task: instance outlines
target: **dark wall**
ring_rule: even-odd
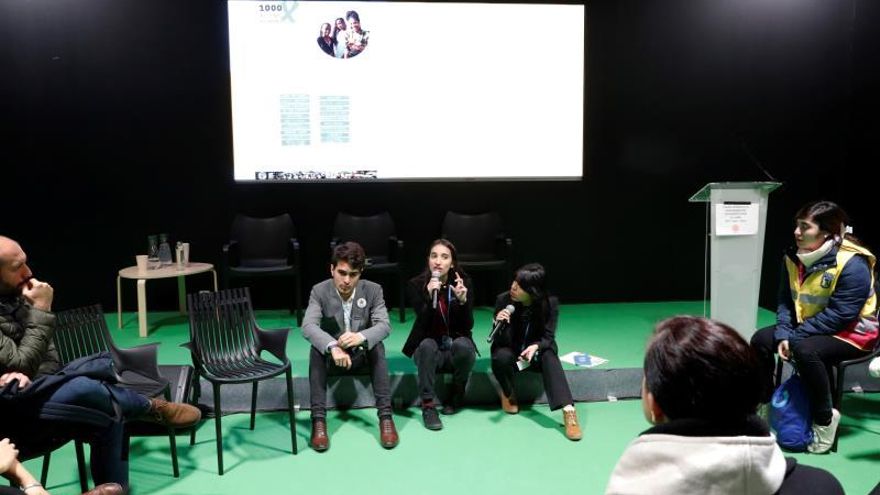
[[[585,178],[582,182],[510,183],[238,184],[233,183],[225,2],[161,0],[0,0],[0,118],[2,122],[2,184],[7,206],[0,232],[22,242],[36,274],[56,286],[56,308],[96,302],[115,307],[115,273],[145,249],[146,234],[164,231],[192,243],[193,259],[216,262],[235,212],[264,216],[289,211],[295,220],[308,264],[305,286],[325,277],[330,226],[337,210],[364,213],[390,210],[408,247],[411,272],[421,269],[425,246],[437,235],[444,211],[498,210],[504,216],[520,262],[536,260],[547,264],[556,292],[570,302],[699,299],[703,292],[704,207],[686,200],[707,181],[767,179],[763,169],[786,185],[771,196],[761,303],[772,304],[780,251],[791,240],[791,215],[803,201],[820,198],[836,200],[851,212],[858,236],[878,247],[872,185],[866,177],[877,162],[878,66],[880,6],[868,0],[662,0],[616,0],[588,2],[587,15]],[[172,282],[151,288],[151,307],[172,308],[176,301]],[[284,306],[286,288],[279,286],[259,292],[258,306]],[[208,283],[193,279],[189,288],[197,289]],[[125,307],[134,307],[132,286]]]

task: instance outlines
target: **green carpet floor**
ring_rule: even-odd
[[[280,493],[339,494],[354,491],[360,494],[482,494],[557,493],[602,494],[612,468],[630,440],[647,427],[639,400],[576,404],[585,436],[582,442],[569,442],[562,433],[561,415],[540,404],[511,417],[495,409],[467,409],[452,417],[443,417],[445,428],[437,433],[422,428],[419,409],[397,410],[395,418],[402,439],[397,449],[386,451],[379,446],[375,409],[330,411],[328,424],[331,435],[331,450],[319,455],[308,448],[309,421],[307,412],[297,415],[299,455],[291,455],[286,413],[259,413],[255,432],[249,430],[246,413],[223,417],[226,475],[217,476],[213,423],[202,423],[196,445],[190,448],[186,434],[178,438],[182,477],[172,478],[167,438],[133,438],[131,448],[131,482],[135,495]],[[702,314],[702,302],[563,305],[558,338],[561,352],[583,350],[610,360],[604,367],[639,367],[650,328],[660,318],[681,313]],[[880,478],[880,394],[847,394],[844,400],[839,453],[827,455],[794,454],[800,463],[826,468],[838,477],[849,494],[867,494]],[[161,363],[187,363],[190,356],[176,345],[185,340],[186,318],[169,313],[150,313],[151,335],[144,340],[137,337],[136,314],[125,314],[125,328],[116,331],[116,315],[107,318],[120,347],[159,340]],[[53,456],[48,485],[53,494],[79,493],[72,445]],[[296,363],[295,373],[304,375],[307,344],[295,331],[287,348]],[[477,341],[484,356],[477,365],[488,370],[484,331],[488,333],[489,309],[477,310]],[[292,324],[287,312],[259,311],[258,319],[266,328]],[[399,349],[413,320],[411,316],[405,324],[395,323],[388,349]],[[412,372],[416,368],[396,352],[391,358],[392,372]],[[759,325],[772,323],[772,312],[761,311]],[[31,472],[39,473],[40,460],[28,461]]]

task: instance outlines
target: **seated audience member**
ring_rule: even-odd
[[[116,482],[128,489],[128,461],[123,459],[124,421],[131,419],[148,420],[176,427],[188,427],[198,422],[201,416],[200,411],[191,405],[169,403],[161,399],[149,399],[130,390],[115,386],[116,375],[109,355],[98,355],[76,360],[60,371],[60,361],[53,343],[55,317],[51,312],[54,291],[50,284],[35,279],[27,263],[26,254],[14,240],[0,236],[0,375],[0,437],[9,437],[21,447],[28,447],[52,437],[82,438],[91,445],[91,470],[96,483]],[[61,419],[68,418],[75,424],[77,408],[102,412],[108,423],[76,431],[63,431],[66,427]],[[45,421],[49,418],[60,421]]]
[[[559,359],[555,335],[558,318],[558,302],[556,297],[550,296],[545,287],[545,271],[542,265],[533,262],[518,269],[509,291],[499,295],[496,300],[494,323],[507,322],[506,326],[495,335],[491,347],[492,370],[501,388],[501,402],[503,410],[510,414],[516,414],[519,410],[513,383],[514,373],[521,369],[541,373],[546,395],[551,410],[563,409],[563,418],[566,437],[571,440],[580,440],[582,436],[572,395]],[[508,311],[507,305],[513,306],[513,312]]]
[[[328,375],[352,374],[369,371],[379,417],[380,444],[389,450],[398,444],[399,438],[392,416],[390,380],[383,341],[390,333],[391,328],[381,286],[360,278],[365,266],[365,253],[359,243],[345,242],[334,249],[330,266],[331,278],[313,286],[302,326],[303,335],[311,344],[309,360],[309,376],[312,426],[311,443],[313,449],[320,452],[329,449],[329,438],[326,423],[326,385]]]
[[[18,451],[8,438],[3,438],[0,442],[0,474],[19,488],[0,486],[0,495],[49,495],[49,493],[17,459]],[[115,483],[108,483],[96,487],[82,495],[123,495],[123,488]]]
[[[472,339],[473,315],[473,301],[469,294],[471,286],[469,277],[457,265],[455,246],[444,238],[433,241],[429,251],[426,270],[409,281],[409,297],[417,317],[401,352],[415,360],[418,370],[418,386],[421,399],[423,422],[426,429],[439,430],[443,426],[434,404],[435,390],[434,385],[437,372],[452,371],[453,377],[450,391],[443,405],[443,414],[452,414],[459,409],[476,357],[476,347]]]
[[[832,202],[820,201],[806,204],[795,214],[794,246],[785,252],[778,296],[777,324],[760,330],[752,336],[751,343],[758,356],[764,378],[762,402],[769,402],[772,395],[776,352],[784,361],[793,360],[809,398],[813,422],[813,442],[807,447],[810,453],[824,453],[830,450],[834,442],[841,414],[832,407],[831,380],[827,368],[842,361],[862,357],[872,351],[878,337],[877,321],[874,315],[877,308],[877,297],[873,290],[875,256],[847,231],[848,217],[841,207]]]
[[[644,432],[627,447],[613,471],[605,494],[699,495],[712,494],[820,494],[825,495],[844,494],[840,483],[824,470],[797,464],[794,459],[786,459],[764,421],[755,414],[761,395],[761,377],[755,354],[744,339],[730,327],[706,318],[679,316],[662,321],[657,326],[646,350],[642,388],[642,405],[646,419],[654,426]]]

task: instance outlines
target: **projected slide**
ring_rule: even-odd
[[[500,180],[579,179],[583,175],[585,67],[584,5],[301,1],[232,1],[228,2],[233,135],[234,176],[237,181]]]

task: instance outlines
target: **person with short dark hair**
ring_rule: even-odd
[[[383,341],[390,333],[391,329],[381,285],[361,279],[367,261],[363,248],[355,242],[347,242],[336,246],[333,252],[330,267],[331,278],[313,286],[302,326],[303,335],[311,344],[309,360],[309,374],[312,427],[311,444],[314,450],[321,452],[329,449],[329,437],[326,424],[326,384],[328,375],[352,374],[369,371],[378,411],[381,446],[392,449],[400,442],[392,416],[390,380]]]
[[[519,408],[513,384],[513,378],[518,369],[541,373],[550,410],[563,409],[565,436],[572,441],[580,440],[582,436],[572,395],[559,359],[555,336],[559,312],[557,298],[548,293],[545,286],[546,272],[542,265],[530,262],[517,270],[509,291],[497,296],[494,313],[494,323],[507,322],[506,326],[495,335],[491,347],[492,371],[501,388],[500,398],[503,410],[510,414],[518,414]],[[513,306],[513,312],[507,310],[508,305]]]
[[[831,386],[828,367],[842,361],[865,356],[873,350],[878,338],[877,299],[874,289],[875,256],[852,235],[847,214],[841,207],[829,200],[806,203],[796,214],[794,234],[796,245],[787,250],[783,257],[775,325],[761,329],[752,336],[751,343],[757,354],[763,371],[763,402],[769,402],[774,388],[775,353],[785,361],[793,360],[809,398],[813,422],[813,442],[807,447],[810,453],[826,453],[833,446],[841,414],[832,407]]]
[[[448,396],[443,402],[443,414],[453,414],[460,408],[468,381],[476,359],[476,347],[472,338],[473,316],[473,301],[470,278],[459,266],[454,245],[446,239],[437,239],[430,246],[425,270],[409,281],[408,294],[417,317],[401,352],[415,360],[418,370],[418,383],[424,426],[431,430],[439,430],[443,426],[434,404],[435,393],[434,384],[437,372],[451,372],[453,377]]]
[[[748,344],[735,330],[720,322],[700,317],[678,316],[661,321],[656,327],[645,354],[642,387],[642,404],[645,417],[653,426],[631,442],[622,455],[612,473],[606,489],[606,495],[631,494],[671,495],[738,494],[844,494],[841,485],[831,474],[823,470],[797,464],[794,459],[786,459],[764,421],[755,414],[761,395],[761,372],[755,354]]]

